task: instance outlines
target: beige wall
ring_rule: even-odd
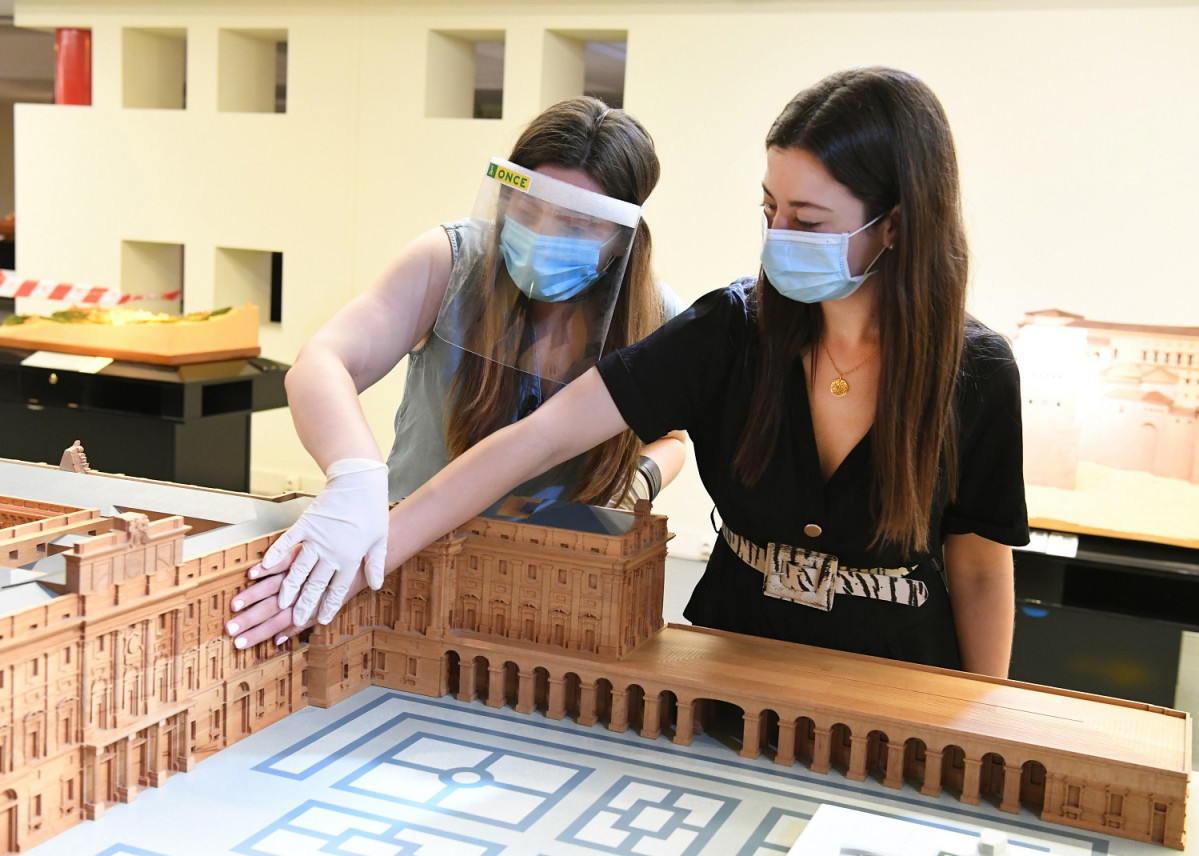
[[[1094,318],[1199,325],[1189,254],[1193,199],[1199,198],[1199,115],[1192,106],[1199,84],[1199,4],[1192,2],[1022,2],[1018,0],[843,0],[839,2],[480,3],[328,2],[17,2],[17,23],[28,27],[89,26],[94,34],[94,107],[17,106],[17,207],[22,223],[21,273],[54,279],[120,283],[121,240],[184,243],[187,308],[206,308],[212,299],[216,246],[284,251],[286,260],[285,320],[261,331],[264,354],[288,362],[318,325],[375,275],[406,240],[439,221],[468,213],[487,157],[507,152],[522,123],[540,110],[545,30],[628,30],[626,105],[654,134],[664,164],[663,181],[645,211],[654,232],[658,272],[689,300],[756,268],[763,135],[792,94],[830,71],[853,64],[882,63],[903,67],[928,80],[945,104],[957,137],[973,253],[971,310],[1009,334],[1025,311],[1055,306]],[[429,29],[506,31],[504,120],[424,118]],[[286,115],[217,113],[217,31],[222,27],[287,29],[289,46],[288,109]],[[187,109],[122,109],[121,34],[123,26],[187,30]],[[252,464],[256,488],[271,490],[292,474],[319,486],[319,472],[296,440],[285,412],[256,415]],[[692,466],[657,505],[670,516],[676,554],[695,553],[711,536],[703,490]],[[364,407],[384,449],[402,384],[397,373],[364,396]]]

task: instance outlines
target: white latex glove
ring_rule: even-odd
[[[388,526],[388,471],[385,464],[368,458],[348,458],[336,461],[328,467],[326,486],[292,526],[272,544],[263,557],[262,565],[268,570],[280,561],[299,543],[301,548],[281,585],[278,598],[279,608],[284,609],[293,604],[293,622],[299,626],[308,621],[317,605],[322,604],[316,620],[328,625],[342,605],[352,580],[364,561],[367,584],[373,589],[380,589],[383,580]]]

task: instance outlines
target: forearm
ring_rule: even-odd
[[[436,476],[391,510],[386,568],[393,570],[421,549],[510,493],[515,487],[563,461],[582,453],[627,428],[594,368],[555,395],[531,416],[492,434],[445,467]]]
[[[977,591],[953,598],[955,617],[964,669],[971,672],[999,677],[1007,677],[1011,657],[1015,606],[1012,588],[996,580],[979,586]]]
[[[686,461],[686,433],[682,431],[673,431],[661,438],[645,446],[642,454],[652,459],[658,467],[661,477],[660,488],[665,488],[680,472]]]
[[[286,381],[289,409],[300,441],[324,472],[332,462],[346,458],[368,458],[381,461],[382,455],[361,408],[356,387],[349,373],[338,358],[322,347],[307,348],[286,375]]]
[[[1010,548],[986,541],[986,555],[964,558],[947,549],[946,554],[950,594],[964,670],[1005,678],[1009,669],[1014,629],[1015,600],[1014,593],[1014,572]]]
[[[316,332],[299,354],[286,379],[289,406],[301,442],[325,472],[331,462],[345,458],[382,458],[359,402],[358,394],[388,374],[431,330],[447,284],[453,259],[444,229],[435,228],[413,240],[367,291],[357,296]]]

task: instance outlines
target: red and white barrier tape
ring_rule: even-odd
[[[106,307],[123,305],[132,301],[149,300],[177,300],[182,292],[176,291],[153,295],[122,294],[119,289],[81,284],[74,284],[43,280],[20,280],[13,271],[0,270],[0,298],[22,298],[29,297],[56,300],[71,304]]]

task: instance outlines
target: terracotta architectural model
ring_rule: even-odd
[[[251,303],[240,307],[174,315],[124,307],[73,306],[49,316],[9,315],[0,326],[0,346],[26,350],[50,349],[57,352],[165,365],[177,365],[257,356],[260,352],[258,341],[258,308]]]
[[[65,450],[60,461],[59,468],[65,471],[79,473],[88,473],[90,469],[85,452],[80,441],[76,440],[72,445]]]
[[[1025,473],[1028,483],[1071,489],[1075,487],[1078,461],[1088,461],[1119,469],[1137,470],[1199,484],[1199,328],[1093,321],[1058,309],[1026,314],[1014,343],[1021,370],[1023,396],[1022,411],[1026,430]]]
[[[222,631],[229,601],[271,539],[299,514],[308,498],[264,499],[0,461],[0,482],[26,498],[0,498],[0,850],[0,854],[27,848],[180,770],[309,703],[326,707],[371,684],[433,696],[445,695],[623,730],[685,744],[712,722],[719,701],[740,709],[741,754],[865,779],[934,796],[946,789],[967,804],[991,801],[1006,812],[1030,809],[1048,821],[1182,849],[1191,757],[1189,716],[1184,712],[800,646],[661,623],[661,597],[667,538],[665,520],[643,505],[633,514],[565,507],[584,519],[566,528],[547,510],[516,500],[440,539],[387,578],[380,592],[363,592],[305,644],[279,651],[269,644],[237,652]],[[226,507],[240,501],[256,505],[249,515]]]

